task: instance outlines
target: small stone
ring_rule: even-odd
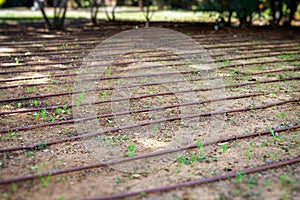
[[[262,171],[261,174],[263,175],[265,175],[269,172],[265,171]]]
[[[135,179],[140,177],[142,175],[138,174],[133,174],[131,177]]]
[[[49,152],[49,149],[44,149],[43,152]]]
[[[269,164],[273,163],[273,160],[265,160],[266,163]]]

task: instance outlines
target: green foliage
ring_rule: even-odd
[[[6,0],[0,0],[0,7],[4,4]]]
[[[115,182],[117,183],[121,183],[126,181],[120,178],[121,177],[116,177]]]
[[[279,177],[282,184],[283,185],[289,185],[293,187],[294,185],[294,180],[286,175],[282,175]]]
[[[51,177],[50,173],[48,176],[40,176],[40,179],[42,183],[41,184],[42,187],[47,187],[50,181]]]
[[[188,161],[186,156],[178,156],[177,161],[179,162],[177,163],[184,164],[188,164]]]
[[[135,153],[136,145],[136,144],[132,142],[127,148],[129,151],[127,155],[129,156],[127,157],[133,157]]]
[[[222,153],[224,153],[228,150],[228,146],[225,144],[223,144],[222,147]]]
[[[243,178],[245,174],[242,172],[238,172],[236,175],[236,181],[235,181],[237,184],[241,183]]]
[[[15,192],[17,191],[17,184],[13,183],[12,183],[11,187],[12,185],[12,191]]]

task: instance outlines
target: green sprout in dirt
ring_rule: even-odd
[[[283,185],[290,185],[292,188],[294,185],[294,180],[286,175],[282,175],[279,177],[282,184]]]
[[[68,42],[64,43],[63,42],[62,47],[68,47],[68,43],[66,43]]]
[[[188,164],[189,163],[187,157],[185,156],[178,156],[177,158],[177,162],[181,164]]]
[[[227,152],[228,148],[229,147],[225,144],[223,144],[222,147],[222,153],[223,153]]]
[[[236,70],[232,70],[231,74],[233,75],[233,76],[238,74],[238,71]]]
[[[59,114],[64,110],[61,108],[56,108],[57,115],[58,114]]]
[[[78,97],[76,103],[76,107],[79,107],[82,102],[83,104],[85,97],[85,92],[81,92],[81,93]]]
[[[116,177],[115,182],[117,183],[121,183],[126,181],[120,178],[121,177]]]
[[[35,156],[35,154],[31,151],[30,151],[24,155],[27,157]]]
[[[59,198],[59,200],[64,200],[65,199],[63,195],[60,195]]]
[[[107,77],[111,76],[111,73],[109,69],[107,67],[104,72],[105,72],[105,76]]]
[[[229,66],[230,62],[228,58],[227,60],[225,60],[224,64],[225,62],[225,66]]]
[[[12,183],[11,188],[12,186],[12,191],[15,193],[17,190],[17,184],[16,183]]]
[[[203,144],[201,141],[198,141],[197,144],[197,151],[198,149],[197,153],[189,153],[187,156],[183,155],[179,155],[177,158],[177,162],[180,164],[184,164],[188,165],[192,163],[194,163],[198,161],[201,161],[206,160],[206,157],[204,153]]]
[[[40,142],[37,146],[38,149],[43,149],[47,147],[47,143],[45,142],[41,143]]]
[[[132,142],[130,145],[128,145],[127,149],[129,150],[128,155],[127,153],[128,157],[133,157],[135,153],[136,148],[136,144]]]
[[[245,174],[242,172],[238,172],[236,175],[236,181],[235,181],[237,184],[241,183],[243,178]]]
[[[33,115],[36,120],[39,118],[39,113],[35,112]]]
[[[269,130],[272,135],[275,141],[277,138],[277,136],[275,132],[272,128],[269,128]]]
[[[17,105],[17,106],[19,109],[22,105],[22,103],[18,102]]]
[[[27,93],[31,93],[31,91],[32,91],[30,87],[27,87],[26,90]]]
[[[6,139],[11,141],[12,140],[13,140],[14,133],[10,130],[8,132],[8,137]]]
[[[201,141],[197,141],[197,147],[198,151],[197,154],[198,158],[202,158],[204,161],[206,158],[206,157],[204,153],[204,149],[203,144]]]
[[[264,186],[269,186],[271,183],[271,181],[269,180],[265,180],[263,183]]]
[[[280,59],[291,60],[292,58],[292,56],[290,55],[281,55],[277,57]]]
[[[143,191],[139,194],[143,197],[145,197],[146,196],[146,192]]]
[[[286,116],[286,112],[281,112],[283,113],[278,112],[277,114],[276,112],[276,118],[281,119],[286,119],[287,115]]]
[[[63,105],[62,108],[56,108],[57,115],[58,114],[65,113],[66,111],[67,114],[71,114],[70,108],[69,110],[67,105]]]
[[[258,185],[258,183],[256,179],[252,177],[248,180],[247,181],[247,186],[248,188],[252,188],[257,185]]]
[[[47,119],[47,112],[45,108],[43,108],[41,112],[41,115],[44,121],[45,120]]]
[[[49,175],[45,177],[46,176],[40,176],[40,179],[42,183],[41,184],[42,187],[47,187],[50,181],[51,177],[50,173]]]
[[[156,132],[159,130],[159,126],[158,125],[154,125],[153,127],[153,131]]]
[[[107,99],[107,91],[103,91],[102,94],[101,100],[104,101]]]
[[[38,100],[33,100],[33,102],[34,106],[38,106],[39,103]]]
[[[246,152],[246,155],[247,159],[250,159],[251,156],[251,152],[249,148]]]

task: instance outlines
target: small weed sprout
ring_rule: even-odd
[[[186,156],[178,156],[177,159],[178,163],[183,164],[188,164],[188,162]]]
[[[42,187],[47,187],[50,181],[51,177],[50,173],[49,175],[45,177],[46,176],[40,176],[40,179],[42,183],[42,185],[41,183]]]
[[[238,74],[238,71],[236,70],[232,70],[231,74],[233,75],[233,76]]]
[[[251,152],[249,148],[246,152],[246,155],[247,159],[250,159],[251,156]]]
[[[45,120],[47,119],[47,113],[45,108],[43,108],[41,112],[41,115],[44,121]]]
[[[62,108],[56,108],[57,115],[58,114],[60,114],[62,112]]]
[[[103,91],[102,94],[101,100],[104,101],[107,99],[107,91]]]
[[[225,66],[229,66],[230,62],[228,58],[226,61],[225,59]]]
[[[258,184],[256,180],[254,180],[256,179],[252,177],[248,180],[247,181],[247,186],[248,188],[252,188],[256,185]]]
[[[287,184],[291,186],[292,188],[294,185],[294,180],[286,175],[282,175],[279,177],[282,184],[283,185],[287,185]]]
[[[154,125],[153,127],[153,131],[156,132],[159,130],[159,126],[158,125]]]
[[[13,140],[14,133],[10,130],[8,132],[8,136],[7,140],[11,140],[9,141]]]
[[[128,145],[127,149],[129,150],[128,155],[127,153],[128,157],[133,157],[135,153],[136,148],[136,144],[132,142],[130,145]]]
[[[78,97],[76,103],[76,107],[79,107],[82,102],[83,104],[85,97],[85,92],[81,92],[81,93]]]
[[[41,143],[40,142],[37,146],[38,149],[43,149],[47,147],[47,143],[45,142]]]
[[[275,132],[272,128],[269,128],[269,130],[272,135],[275,141],[277,138],[277,136]]]
[[[33,100],[33,102],[34,106],[38,106],[39,103],[38,100]]]
[[[17,190],[17,184],[16,183],[12,183],[11,188],[12,186],[12,191],[15,193]]]
[[[126,181],[120,178],[121,177],[116,177],[115,182],[117,183],[121,183]]]
[[[36,120],[39,118],[39,113],[35,112],[33,115]]]
[[[205,159],[206,157],[205,158],[203,143],[201,141],[197,141],[198,156],[200,158],[201,158]]]
[[[30,157],[36,155],[31,151],[30,151],[24,155],[27,157]]]
[[[271,181],[267,180],[265,180],[263,184],[265,186],[267,186],[271,184]]]
[[[238,184],[240,184],[241,183],[243,178],[245,174],[242,172],[238,172],[236,175],[236,181],[234,181]]]
[[[107,77],[111,76],[111,73],[109,69],[107,67],[104,72],[105,72],[105,76]]]
[[[229,147],[225,144],[223,144],[222,147],[222,153],[223,153],[227,152],[228,148]]]
[[[27,93],[31,93],[32,91],[30,87],[27,87],[26,90]]]
[[[146,191],[145,193],[144,191],[139,194],[143,197],[147,196],[146,195]]]

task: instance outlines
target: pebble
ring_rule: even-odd
[[[273,163],[273,160],[265,160],[266,163],[269,164]]]
[[[265,175],[269,172],[265,171],[262,171],[261,174],[263,175]]]
[[[42,151],[44,152],[49,152],[49,149],[45,149],[45,150]]]

